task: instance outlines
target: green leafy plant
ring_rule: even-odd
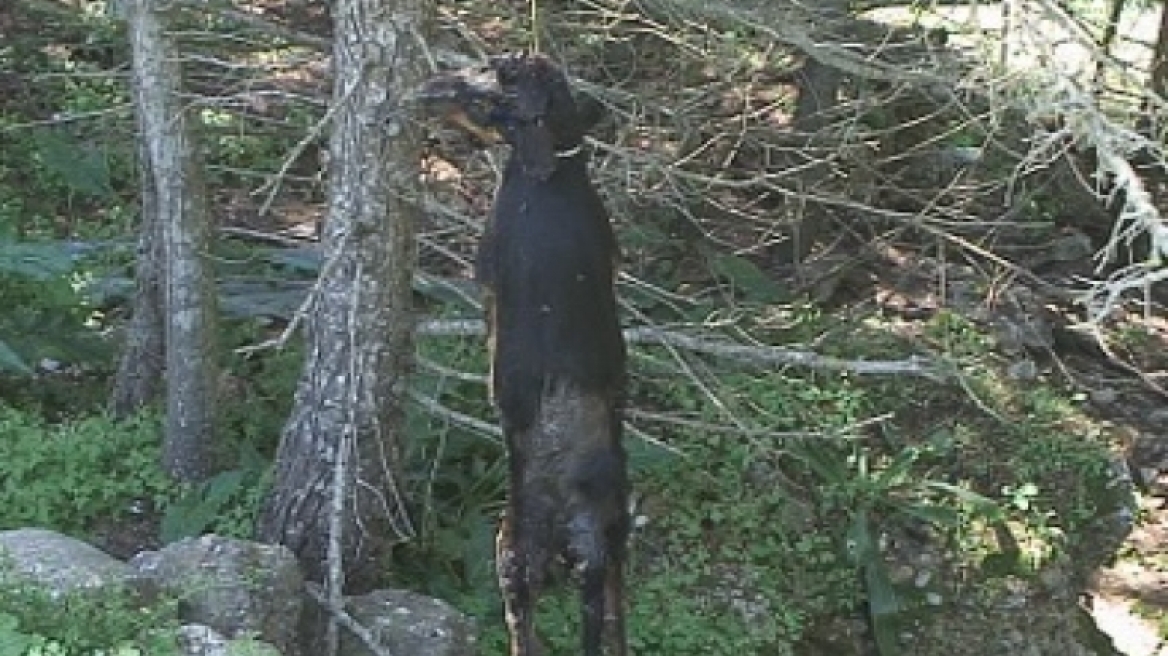
[[[0,656],[92,656],[98,654],[110,654],[118,656],[176,656],[181,653],[176,640],[177,620],[177,602],[172,599],[156,599],[146,606],[129,591],[75,591],[58,595],[19,580],[1,580],[0,585]]]
[[[856,441],[811,439],[795,441],[788,451],[812,472],[815,488],[824,491],[821,500],[823,511],[843,514],[846,528],[845,548],[848,559],[859,571],[866,592],[869,621],[882,656],[898,655],[897,638],[901,621],[918,606],[908,597],[919,596],[919,591],[900,589],[894,584],[880,547],[881,537],[896,525],[924,525],[936,530],[939,535],[951,536],[960,532],[971,515],[998,520],[1002,514],[999,505],[993,500],[963,487],[932,478],[927,474],[929,461],[936,462],[944,453],[938,453],[939,442],[903,448],[887,459],[879,460],[877,454]]]
[[[43,639],[20,630],[20,620],[12,614],[0,612],[0,655],[7,656],[20,656],[27,653]]]
[[[731,254],[711,253],[709,259],[711,271],[720,279],[724,280],[746,300],[763,304],[774,303],[785,299],[782,290],[771,275],[765,272],[744,256]]]
[[[81,194],[98,199],[109,199],[114,195],[111,180],[111,173],[107,154],[99,147],[88,146],[80,142],[73,134],[60,130],[39,130],[34,132],[37,158],[49,173],[59,179],[70,194]]]
[[[22,243],[0,240],[0,297],[10,309],[0,320],[0,372],[31,374],[32,364],[42,358],[50,358],[77,363],[92,362],[98,354],[109,353],[96,332],[86,326],[90,311],[70,274],[74,265],[74,255],[66,243]]]
[[[135,501],[144,500],[163,507],[172,491],[172,485],[159,467],[159,438],[157,424],[153,417],[143,416],[127,422],[114,422],[103,415],[51,425],[39,416],[0,405],[0,530],[28,526],[41,526],[72,534],[83,533],[96,518],[116,517]]]
[[[502,442],[429,414],[414,405],[407,416],[409,434],[419,436],[410,443],[406,461],[407,497],[415,500],[414,515],[418,537],[401,548],[395,557],[394,570],[409,584],[444,598],[462,598],[483,611],[497,602],[492,565],[494,533],[506,486],[506,464]],[[423,343],[421,353],[423,363],[413,383],[419,392],[469,416],[492,416],[486,401],[486,387],[481,382],[452,377],[448,374],[457,369],[485,371],[486,365],[481,348],[474,342]]]
[[[165,544],[210,532],[222,535],[246,539],[251,537],[262,500],[269,484],[269,465],[255,451],[245,448],[238,467],[218,473],[205,481],[191,487],[167,505],[160,527],[160,537]]]

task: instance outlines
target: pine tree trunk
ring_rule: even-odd
[[[278,453],[274,485],[257,527],[261,539],[286,545],[298,555],[310,580],[336,579],[339,571],[358,590],[375,585],[386,548],[410,533],[398,487],[398,468],[403,436],[405,383],[412,361],[413,316],[411,310],[415,223],[418,139],[403,100],[426,76],[422,34],[429,20],[431,0],[338,0],[335,5],[334,94],[335,115],[329,153],[330,171],[329,213],[322,235],[325,262],[305,329],[309,349],[291,417],[285,427]]]
[[[179,94],[182,79],[176,48],[165,33],[157,2],[150,0],[127,0],[125,6],[132,49],[136,115],[141,139],[145,140],[146,161],[154,179],[143,187],[154,192],[153,202],[157,212],[157,235],[162,239],[163,301],[165,320],[165,366],[167,405],[162,466],[179,481],[199,481],[212,472],[216,368],[214,331],[215,301],[213,282],[207,259],[211,229],[200,168],[197,161],[190,117],[184,110]]]
[[[1154,49],[1150,77],[1150,90],[1163,98],[1168,97],[1168,3],[1161,3],[1161,17],[1158,37]]]

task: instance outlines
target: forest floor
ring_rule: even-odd
[[[1145,316],[1145,326],[1159,337],[1143,345],[1145,354],[1135,356],[1136,361],[1150,357],[1158,361],[1150,368],[1139,367],[1145,374],[1142,382],[1133,375],[1116,377],[1112,355],[1098,352],[1087,358],[1082,352],[1067,360],[1067,372],[1077,383],[1085,380],[1078,375],[1091,370],[1086,377],[1098,383],[1090,395],[1095,416],[1123,427],[1131,438],[1125,458],[1141,487],[1138,522],[1112,565],[1097,572],[1086,602],[1098,626],[1113,639],[1118,650],[1128,656],[1168,656],[1168,397],[1162,385],[1168,378],[1161,353],[1168,352],[1168,323],[1162,298],[1160,303],[1153,303],[1155,316]],[[868,18],[894,24],[908,24],[919,20],[927,28],[958,28],[952,47],[999,47],[996,38],[969,37],[970,33],[1000,34],[1005,21],[1039,21],[1038,31],[1064,35],[1047,42],[1058,43],[1053,60],[1069,73],[1092,74],[1095,57],[1068,32],[1067,23],[1024,13],[1009,17],[1000,3],[979,3],[974,5],[935,7],[923,17],[906,7],[889,7],[869,12]],[[1159,23],[1159,7],[1129,7],[1121,20],[1111,55],[1137,70],[1147,70]],[[1024,57],[1035,50],[1022,43],[1013,43],[1008,66],[1014,70],[1044,64]]]
[[[1168,321],[1165,317],[1166,298],[1155,299],[1153,316],[1131,315],[1110,328],[1119,334],[1129,327],[1139,327],[1141,338],[1124,342],[1119,365],[1115,352],[1079,342],[1067,350],[1056,342],[1049,346],[1051,369],[1066,377],[1071,387],[1082,391],[1094,417],[1109,422],[1129,437],[1123,454],[1135,478],[1141,483],[1140,511],[1136,525],[1113,565],[1098,572],[1086,601],[1101,629],[1113,637],[1118,649],[1129,656],[1168,656],[1168,433],[1168,395],[1162,390],[1168,365]],[[260,196],[220,190],[214,201],[226,231],[255,231],[252,236],[277,235],[291,243],[311,236],[323,208],[311,201],[280,199],[278,209],[262,217],[258,211]],[[901,285],[909,275],[892,259],[874,261],[867,257],[866,274],[874,283],[836,309],[843,321],[855,321],[858,314],[897,311],[889,306],[910,297],[912,311],[924,310],[924,316],[944,306],[942,301],[927,297],[931,290],[909,289]],[[123,545],[104,544],[111,551],[131,554],[140,549],[154,547],[157,537],[153,521],[135,527],[121,526],[109,533],[129,541]],[[993,20],[1002,13],[992,5],[980,5],[982,28],[994,30]],[[1146,14],[1123,32],[1141,31],[1140,40],[1155,38],[1141,33],[1158,22]],[[1120,57],[1138,62],[1142,51],[1121,51]],[[1068,271],[1062,270],[1049,281],[1056,287],[1066,280]],[[306,177],[316,172],[316,161],[306,162]],[[833,253],[836,258],[862,257],[861,253]],[[962,22],[964,7],[948,20]],[[315,199],[320,197],[319,187],[304,195]],[[1079,273],[1090,274],[1090,262],[1084,262]],[[1060,316],[1055,323],[1066,325],[1074,321]],[[920,417],[920,424],[928,424],[931,417]]]

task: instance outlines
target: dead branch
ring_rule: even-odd
[[[284,40],[290,43],[322,51],[328,51],[331,46],[330,40],[302,31],[292,29],[288,27],[265,19],[257,15],[242,11],[229,6],[218,6],[209,9],[219,14],[223,18],[243,25],[270,36]],[[174,0],[174,4],[204,14],[208,11],[206,0]]]
[[[502,442],[502,431],[495,425],[451,409],[443,405],[435,399],[410,388],[407,393],[411,400],[419,404],[426,410],[437,416],[475,431],[494,438],[498,442]]]
[[[899,360],[850,360],[821,355],[811,351],[786,349],[778,347],[743,345],[728,341],[693,336],[652,327],[627,328],[624,332],[625,339],[631,343],[664,345],[735,361],[742,364],[759,367],[779,367],[790,366],[829,371],[845,372],[861,375],[901,375],[918,376],[938,381],[950,379],[943,366],[926,357],[915,355]],[[418,335],[433,336],[485,336],[485,324],[480,320],[430,320],[419,323]]]
[[[319,584],[312,582],[306,582],[305,587],[307,594],[331,615],[337,622],[356,636],[376,656],[395,656],[392,652],[381,644],[371,630],[361,624],[342,607],[337,607],[331,603]]]

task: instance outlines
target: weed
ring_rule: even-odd
[[[97,519],[117,516],[137,499],[164,506],[173,488],[159,467],[159,436],[157,422],[153,417],[145,416],[119,423],[102,416],[71,421],[51,426],[38,416],[0,405],[0,529],[40,526],[75,535],[82,533]]]
[[[947,310],[940,310],[925,325],[924,337],[936,344],[942,352],[952,357],[959,358],[984,355],[990,351],[993,341],[971,321],[960,314]]]
[[[185,538],[209,533],[249,540],[254,533],[255,523],[264,497],[270,485],[270,468],[267,462],[256,453],[245,448],[238,467],[221,472],[202,482],[187,488],[167,505],[160,528],[160,537],[163,543],[170,543]]]
[[[88,656],[94,654],[111,654],[117,656],[176,656],[181,653],[176,640],[177,621],[177,602],[172,599],[153,600],[149,605],[144,605],[130,592],[104,589],[99,591],[80,590],[64,594],[55,594],[27,583],[0,577],[0,654],[18,656]]]

